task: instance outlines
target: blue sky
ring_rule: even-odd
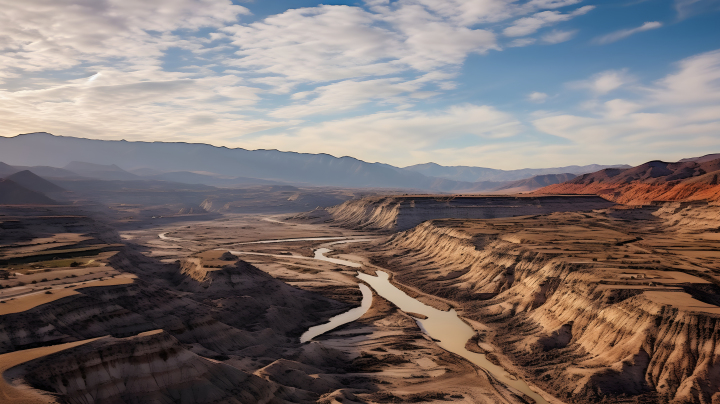
[[[0,0],[0,136],[45,131],[59,135],[109,139],[198,142],[253,149],[262,148],[345,155],[402,166],[432,161],[445,165],[472,165],[507,169],[581,164],[638,164],[651,159],[670,160],[720,151],[720,0],[415,0],[315,1],[143,0]]]

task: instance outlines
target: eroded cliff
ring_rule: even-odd
[[[21,375],[26,383],[35,388],[61,395],[64,402],[81,404],[88,403],[167,402],[216,403],[283,403],[287,394],[294,391],[224,364],[203,358],[189,351],[173,337],[159,330],[121,339],[109,337],[103,338],[54,354],[37,359],[6,372],[6,377],[11,379]]]
[[[720,273],[719,256],[693,253],[719,247],[713,233],[674,234],[671,207],[664,212],[617,211],[591,214],[561,213],[538,217],[490,220],[438,220],[424,223],[413,229],[394,235],[374,252],[381,255],[377,263],[392,270],[398,282],[455,302],[464,317],[489,325],[493,331],[489,336],[504,349],[509,360],[520,366],[541,386],[571,401],[620,400],[627,396],[638,402],[663,402],[714,403],[720,400],[720,369],[719,365],[720,311],[716,274]],[[629,222],[622,218],[634,215],[648,218]]]
[[[519,196],[448,196],[408,195],[410,196],[370,197],[348,201],[340,205],[295,216],[294,219],[331,223],[353,229],[390,231],[400,231],[409,229],[427,220],[446,218],[471,219],[486,219],[527,215],[547,214],[552,212],[585,211],[610,207],[614,204],[596,196],[543,196],[539,197]]]

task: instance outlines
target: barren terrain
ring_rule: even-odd
[[[345,253],[364,255],[382,267],[392,270],[396,282],[448,301],[463,316],[479,326],[480,341],[501,347],[499,351],[491,351],[497,360],[529,380],[571,402],[680,402],[709,403],[719,399],[720,380],[715,376],[720,305],[720,240],[717,236],[720,214],[718,206],[677,204],[633,209],[622,207],[587,213],[568,213],[487,220],[434,220],[392,236],[367,250],[350,245],[342,247]]]
[[[405,195],[399,198],[369,198],[306,214],[177,214],[157,220],[118,220],[117,209],[104,210],[90,204],[0,207],[0,363],[5,381],[0,393],[19,402],[120,403],[137,401],[210,403],[411,402],[526,403],[664,402],[711,403],[720,399],[715,361],[720,297],[720,206],[701,202],[663,203],[633,208],[590,197],[514,198],[449,198]],[[363,300],[358,273],[373,275],[387,271],[392,285],[417,303],[407,306],[378,288]],[[308,329],[359,306],[364,302],[358,316],[303,343],[300,338]],[[458,347],[451,347],[444,333],[462,333],[448,322],[446,331],[430,324],[456,315],[468,331]],[[474,208],[482,218],[433,219]]]
[[[116,232],[96,219],[82,215],[79,207],[45,207],[42,222],[32,208],[7,208],[2,211],[3,258],[8,264],[8,279],[3,280],[0,346],[5,364],[3,395],[33,402],[51,402],[50,392],[65,402],[126,402],[149,396],[154,401],[179,400],[194,402],[364,402],[433,401],[522,403],[522,399],[472,364],[443,350],[422,331],[411,317],[375,294],[370,309],[359,319],[303,344],[299,340],[300,333],[360,303],[361,296],[356,268],[313,259],[313,250],[333,242],[351,239],[375,240],[375,235],[325,226],[293,223],[262,215],[232,215],[209,221],[184,221],[162,226]],[[226,254],[233,250],[242,260]]]

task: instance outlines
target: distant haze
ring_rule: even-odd
[[[433,164],[401,168],[379,163],[369,163],[350,157],[339,158],[325,154],[308,154],[270,150],[231,149],[200,144],[152,142],[107,141],[55,136],[45,133],[36,133],[0,139],[0,161],[15,166],[51,166],[39,169],[49,177],[76,175],[113,180],[135,180],[143,178],[220,186],[244,183],[289,183],[299,185],[398,188],[454,192],[470,191],[475,192],[489,191],[510,181],[548,174],[580,174],[594,171],[607,166],[565,167],[506,171],[476,167],[444,167]],[[568,177],[557,177],[557,181]]]

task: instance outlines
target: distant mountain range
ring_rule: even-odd
[[[310,154],[269,150],[250,150],[211,146],[206,144],[112,141],[55,136],[47,133],[32,133],[9,138],[0,137],[0,160],[8,164],[0,167],[0,175],[10,165],[17,169],[26,169],[46,178],[61,178],[83,177],[107,180],[156,180],[224,187],[253,185],[284,184],[357,188],[383,188],[406,189],[440,192],[492,192],[512,181],[527,179],[536,175],[559,174],[582,174],[609,166],[592,165],[537,169],[526,169],[506,171],[479,167],[445,167],[432,163],[402,168],[380,163],[369,163],[350,157],[336,157],[325,154]],[[553,180],[550,176],[542,181]]]
[[[406,167],[403,169],[420,173],[427,176],[442,178],[458,181],[472,182],[491,181],[499,182],[510,181],[515,181],[543,175],[556,174],[572,174],[577,175],[594,172],[606,168],[629,168],[629,165],[602,165],[594,164],[582,166],[569,166],[552,168],[534,169],[527,168],[512,170],[501,170],[489,168],[464,166],[444,166],[433,163],[426,163]]]
[[[565,173],[561,174],[550,174],[540,175],[507,183],[494,189],[495,192],[509,193],[507,194],[529,192],[549,185],[561,183],[571,180],[577,176],[574,174]]]
[[[583,175],[566,182],[552,185],[536,190],[537,194],[595,194],[616,202],[627,204],[641,204],[657,201],[720,201],[720,153],[701,157],[684,159],[674,163],[659,161],[651,161],[635,167],[624,169],[610,168]]]

